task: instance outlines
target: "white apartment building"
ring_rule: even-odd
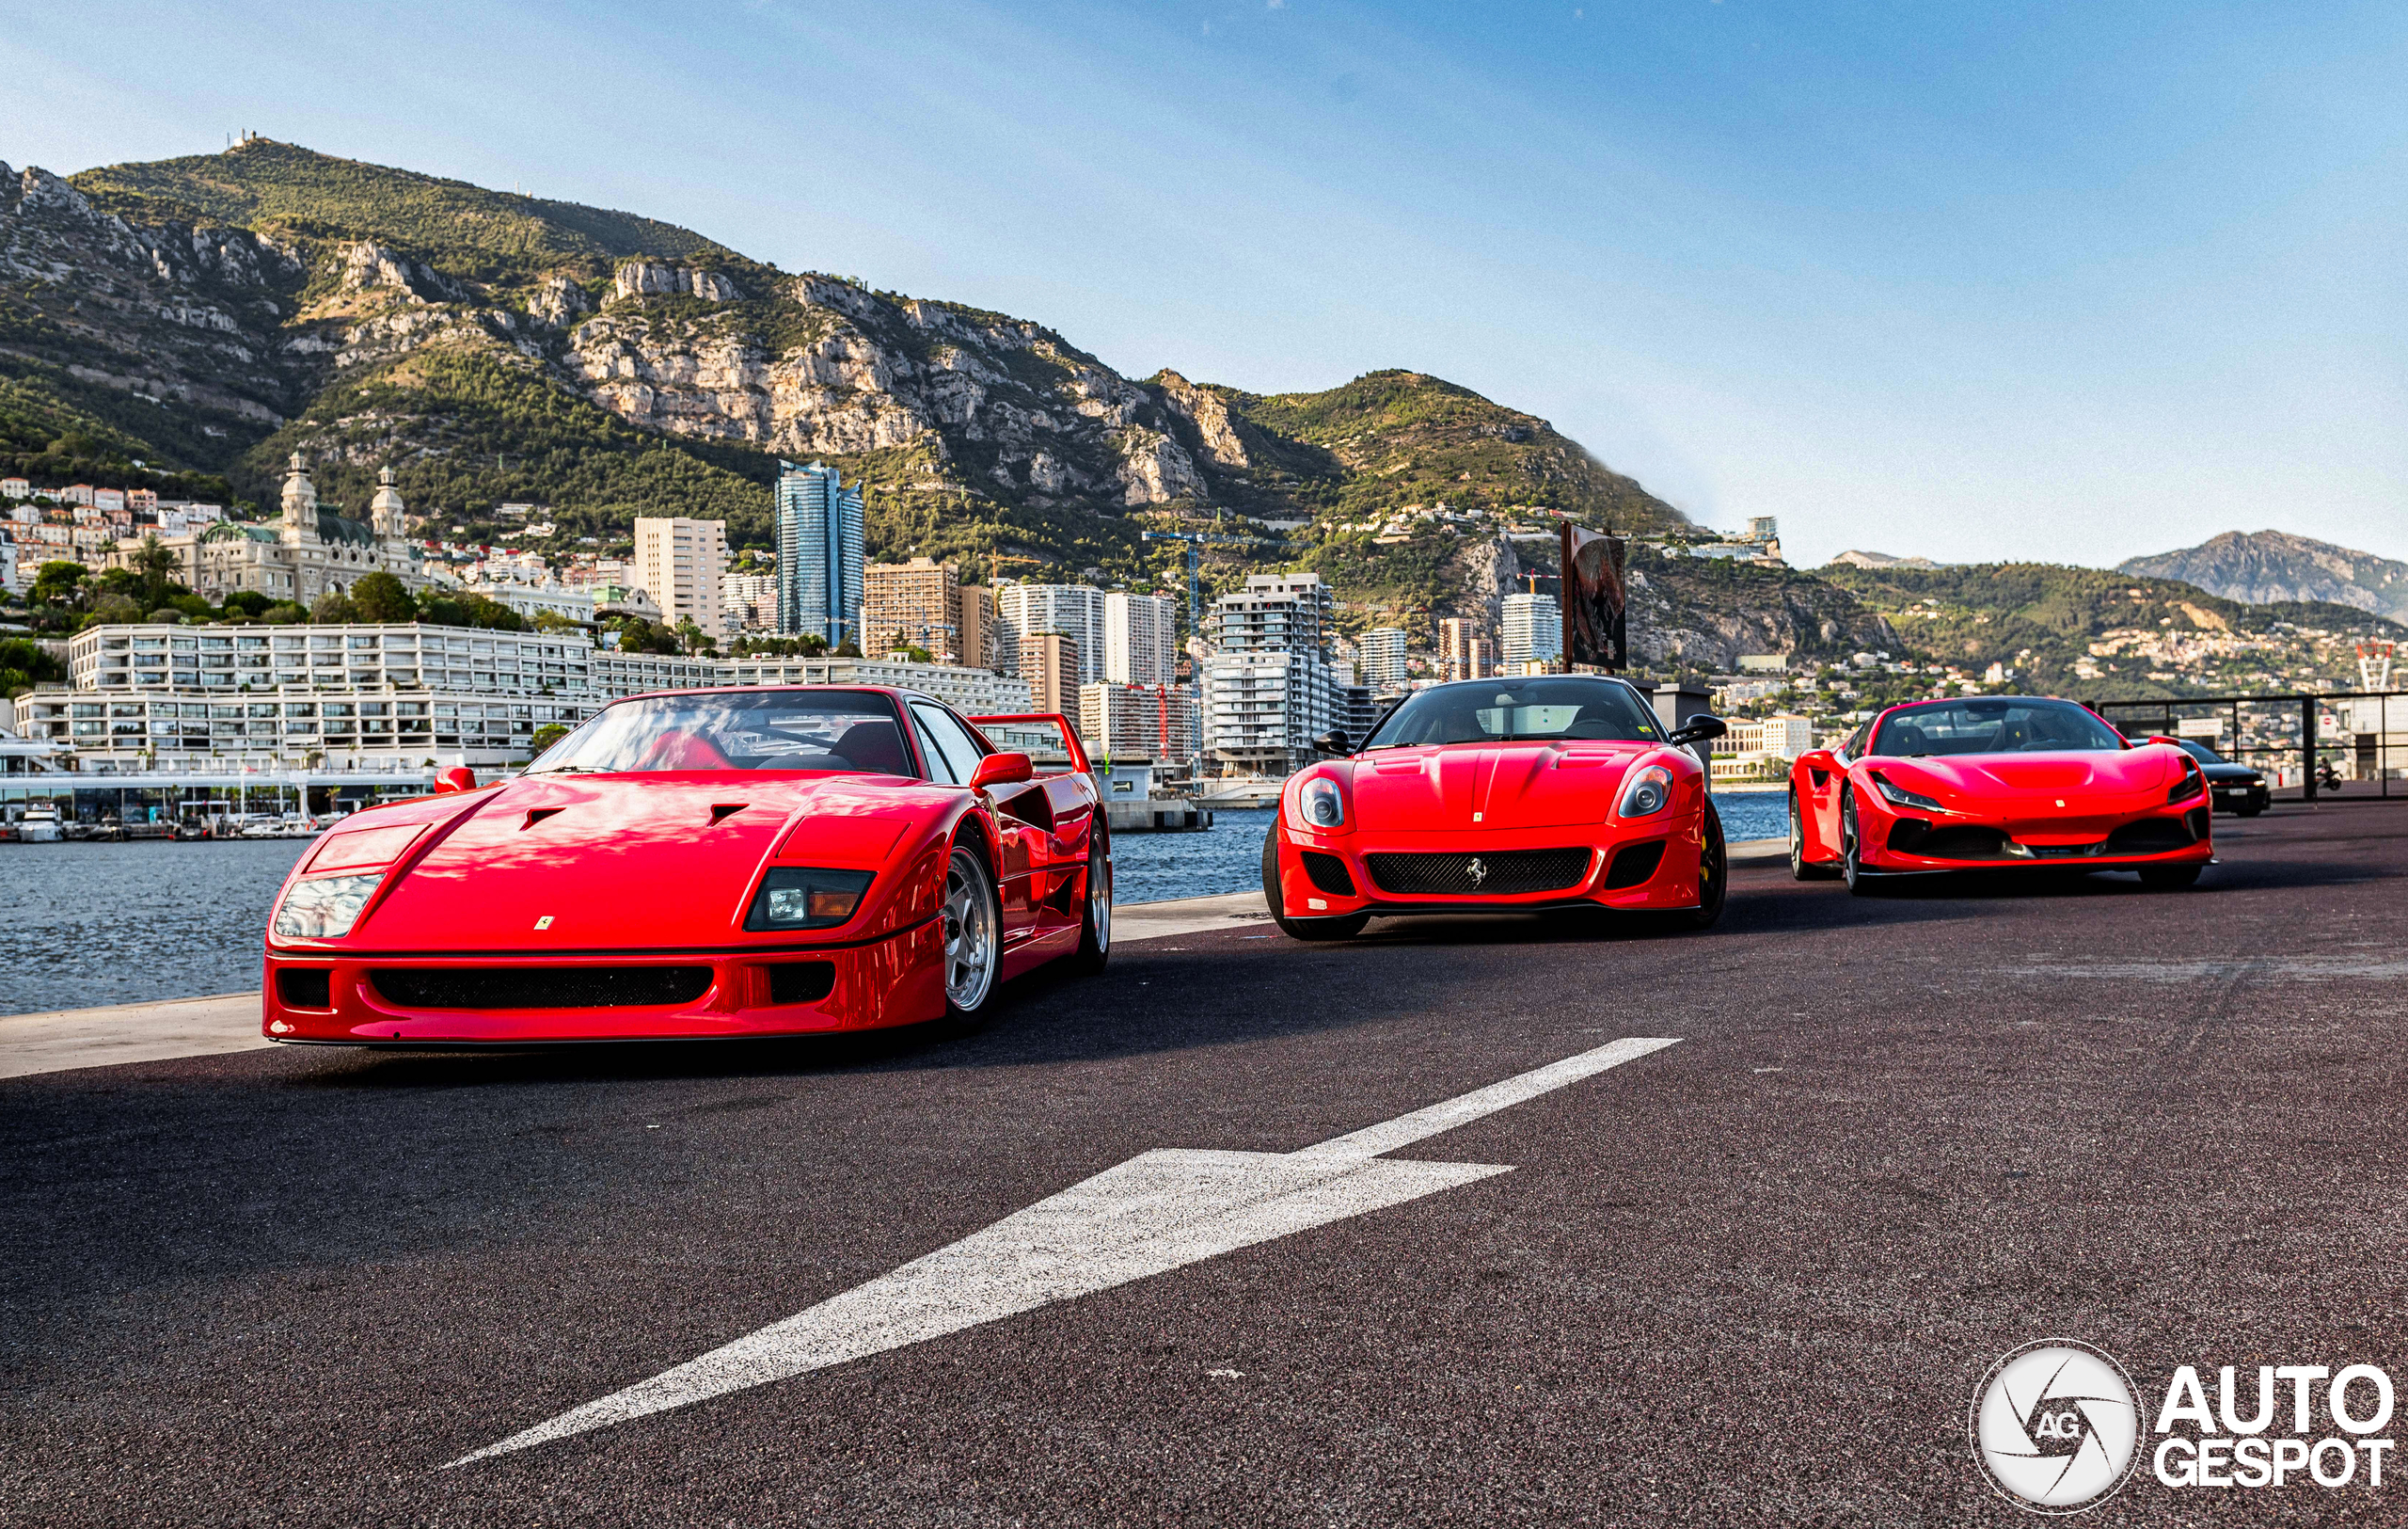
[[[1205,751],[1242,772],[1282,777],[1314,758],[1311,741],[1332,727],[1332,689],[1328,668],[1310,653],[1244,651],[1213,654],[1208,665]]]
[[[1162,686],[1177,682],[1179,601],[1169,597],[1113,592],[1104,597],[1102,680],[1118,685]]]
[[[722,632],[721,583],[729,558],[723,521],[676,518],[638,518],[635,521],[635,550],[632,583],[651,596],[672,627],[689,621],[705,633],[716,636]]]
[[[721,581],[723,630],[730,635],[741,632],[775,632],[777,580],[775,573],[723,574]]]
[[[1526,673],[1525,665],[1532,662],[1558,663],[1562,658],[1561,611],[1559,597],[1524,593],[1506,596],[1501,603],[1500,642],[1503,671],[1510,676]]]
[[[86,770],[290,767],[309,757],[416,769],[432,757],[488,769],[526,762],[533,730],[548,724],[574,725],[616,697],[655,691],[745,684],[867,684],[919,690],[974,714],[1028,710],[1027,687],[983,670],[844,659],[734,661],[597,651],[587,632],[517,633],[410,624],[214,627],[149,624],[90,628],[70,639],[71,690],[36,690],[13,703],[17,730],[28,739],[67,741]]]
[[[1407,635],[1402,629],[1381,628],[1367,630],[1356,639],[1360,682],[1375,693],[1402,693],[1408,683]]]
[[[1091,586],[1006,582],[997,588],[998,645],[996,669],[1019,673],[1022,638],[1053,633],[1069,638],[1077,647],[1080,684],[1104,679],[1106,592]]]
[[[1081,687],[1077,728],[1090,756],[1126,759],[1186,760],[1197,754],[1201,729],[1200,703],[1194,687],[1180,685],[1138,685],[1103,682]]]
[[[1762,719],[1736,719],[1729,723],[1729,732],[1723,746],[1729,752],[1742,757],[1766,756],[1794,759],[1814,747],[1814,725],[1808,718],[1793,714],[1782,714]]]

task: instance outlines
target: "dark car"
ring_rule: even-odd
[[[2209,746],[2191,739],[2163,738],[2190,754],[2200,765],[2209,782],[2213,810],[2253,818],[2266,809],[2270,803],[2270,791],[2263,773],[2255,768],[2226,759]]]

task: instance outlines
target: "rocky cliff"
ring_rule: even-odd
[[[639,512],[725,514],[739,540],[764,540],[776,460],[819,458],[869,480],[877,550],[997,557],[1128,575],[1165,560],[1138,540],[1133,514],[1188,519],[1229,513],[1320,523],[1427,504],[1556,507],[1669,527],[1682,518],[1536,420],[1421,374],[1382,372],[1326,393],[1259,397],[1164,373],[1133,381],[1039,324],[821,274],[782,272],[675,226],[249,140],[223,154],[107,167],[63,180],[40,170],[0,173],[0,380],[99,408],[120,455],[217,470],[264,502],[286,453],[310,454],[330,499],[364,498],[374,468],[390,461],[415,509],[470,524],[499,501],[552,502],[575,531],[615,532]],[[1215,553],[1232,574],[1259,558]]]

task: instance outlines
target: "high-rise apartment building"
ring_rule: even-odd
[[[638,517],[635,521],[635,550],[631,569],[632,586],[645,591],[661,610],[664,622],[673,628],[689,622],[713,638],[722,635],[722,581],[729,559],[723,520]]]
[[[1477,621],[1465,618],[1445,618],[1440,623],[1439,657],[1444,678],[1450,681],[1492,677],[1496,672],[1494,648]]]
[[[1084,686],[1080,691],[1078,726],[1084,744],[1091,755],[1117,758],[1146,757],[1164,761],[1189,759],[1199,750],[1200,720],[1197,693],[1192,687],[1178,685],[1136,685],[1104,682]]]
[[[958,645],[958,662],[965,667],[990,670],[998,674],[1016,672],[1017,655],[1012,658],[1013,668],[1007,669],[999,651],[999,624],[993,589],[980,584],[957,584],[954,590],[954,621]]]
[[[778,580],[778,631],[790,635],[816,634],[832,648],[859,641],[864,571],[865,502],[862,485],[845,487],[839,473],[816,462],[806,468],[782,462],[775,501]]]
[[[1217,598],[1207,616],[1207,628],[1214,645],[1205,679],[1206,750],[1224,766],[1241,773],[1285,775],[1316,757],[1311,741],[1329,728],[1339,699],[1330,664],[1332,594],[1316,573],[1250,575],[1244,589]]]
[[[1502,661],[1507,675],[1526,674],[1526,663],[1559,663],[1562,656],[1561,610],[1558,597],[1523,593],[1503,597],[1500,625]]]
[[[898,647],[923,647],[940,663],[960,663],[958,578],[956,567],[923,557],[903,564],[869,565],[864,571],[864,596],[861,620],[864,655]]]
[[[1404,691],[1409,678],[1407,657],[1407,635],[1401,628],[1380,628],[1365,631],[1356,641],[1360,681],[1375,694],[1396,693]]]
[[[1179,654],[1177,638],[1179,601],[1168,597],[1115,592],[1105,596],[1103,629],[1104,653],[1103,680],[1116,684],[1155,686],[1176,682]]]
[[[999,624],[1009,629],[1019,647],[1019,661],[1024,669],[1030,638],[1046,634],[1063,635],[1075,645],[1081,666],[1077,683],[1096,682],[1103,677],[1105,592],[1085,585],[1006,583],[996,591]]]
[[[1075,717],[1080,708],[1079,653],[1074,640],[1059,633],[1041,632],[1022,637],[1020,648],[1020,677],[1029,686],[1033,710]]]

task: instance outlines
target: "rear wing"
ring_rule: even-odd
[[[1092,768],[1074,727],[1065,715],[1055,713],[1015,713],[968,717],[998,749],[1025,753],[1038,768],[1065,767],[1075,772],[1091,772]]]

